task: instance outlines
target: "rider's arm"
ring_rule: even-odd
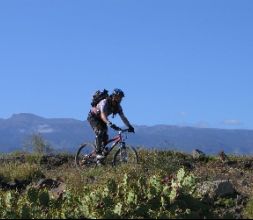
[[[120,108],[119,114],[121,118],[121,119],[127,127],[131,127],[131,125],[129,121],[125,115],[121,107]]]
[[[111,123],[108,119],[108,118],[104,112],[101,112],[101,118],[104,122],[105,124],[109,125]]]

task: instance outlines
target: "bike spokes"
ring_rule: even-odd
[[[121,148],[115,153],[113,163],[114,166],[121,164],[137,164],[138,162],[138,155],[135,149],[129,146],[126,146]]]
[[[89,167],[95,167],[97,163],[95,162],[97,162],[95,150],[95,146],[92,144],[84,144],[82,145],[81,145],[76,155],[75,160],[75,161],[77,168],[82,170]]]

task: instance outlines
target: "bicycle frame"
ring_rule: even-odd
[[[105,147],[106,148],[104,152],[104,159],[109,155],[116,146],[118,146],[115,153],[112,156],[112,165],[115,166],[118,164],[123,163],[127,163],[130,161],[138,163],[138,156],[137,152],[134,148],[130,146],[126,146],[126,144],[125,139],[128,138],[121,134],[128,132],[128,129],[121,129],[118,131],[118,135],[108,140]],[[76,154],[75,158],[75,162],[78,169],[82,169],[85,167],[91,167],[98,164],[99,161],[103,161],[97,158],[95,146],[93,143],[83,143],[79,148]],[[128,151],[131,151],[130,156],[133,160],[129,159]],[[111,146],[107,146],[111,143],[112,143]],[[85,150],[88,149],[88,151]]]
[[[106,146],[111,143],[113,142],[113,143],[109,149],[109,152],[113,150],[116,145],[120,143],[124,143],[124,140],[122,136],[122,133],[124,133],[128,131],[128,129],[122,129],[118,131],[118,135],[111,139],[107,141]]]

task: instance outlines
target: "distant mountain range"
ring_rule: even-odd
[[[135,126],[136,134],[129,134],[127,142],[132,145],[144,148],[166,149],[182,151],[183,152],[190,152],[195,149],[198,149],[208,154],[216,154],[223,150],[227,153],[244,155],[253,153],[253,130],[232,130],[188,127],[184,127],[165,125],[158,125],[154,126]],[[27,140],[34,134],[41,134],[46,141],[49,142],[52,147],[58,150],[70,151],[72,152],[76,151],[79,145],[84,142],[93,141],[95,137],[87,121],[83,121],[72,119],[63,118],[49,119],[26,113],[19,114],[14,114],[10,119],[0,119],[0,152],[10,152],[22,149]],[[110,135],[116,134],[110,130]]]

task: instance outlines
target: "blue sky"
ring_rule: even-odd
[[[160,124],[220,128],[253,129],[253,119],[252,115],[253,103],[251,96],[253,91],[253,1],[213,0],[186,1],[112,0],[103,1],[63,0],[1,0],[0,8],[0,118],[8,118],[15,113],[32,113],[48,118],[72,118],[85,120],[90,107],[90,100],[94,90],[106,88],[111,91],[115,88],[120,88],[126,92],[126,98],[121,102],[126,115],[133,124],[142,125],[153,125]],[[121,123],[117,118],[116,123]]]

